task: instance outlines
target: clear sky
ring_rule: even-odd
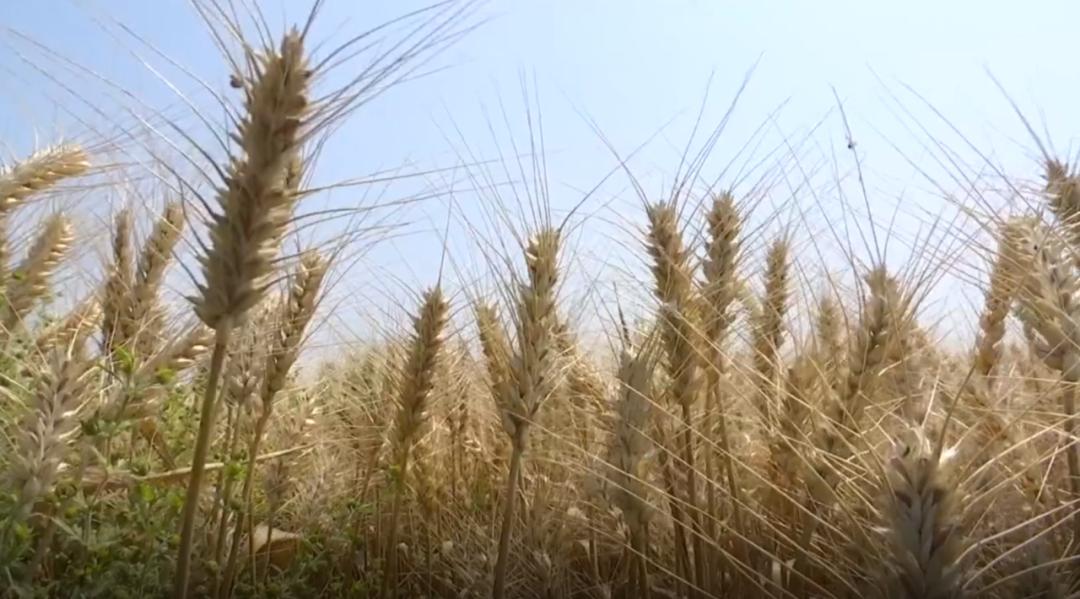
[[[749,68],[757,64],[749,85],[702,175],[711,182],[734,160],[728,179],[754,165],[783,165],[768,183],[767,203],[793,202],[809,215],[798,247],[808,252],[837,219],[862,211],[862,199],[851,191],[854,164],[834,93],[840,98],[852,130],[876,219],[886,225],[899,205],[898,241],[950,208],[944,195],[964,196],[965,180],[981,174],[986,187],[1000,187],[986,159],[1013,176],[1035,178],[1039,173],[1037,148],[986,71],[994,75],[1059,153],[1075,157],[1080,120],[1075,24],[1080,22],[1080,3],[1068,1],[877,1],[495,0],[479,4],[469,21],[483,24],[429,63],[434,72],[391,90],[355,114],[321,156],[316,181],[331,182],[407,165],[404,172],[457,165],[467,150],[480,159],[498,155],[490,130],[496,130],[503,153],[510,152],[507,134],[520,144],[528,140],[521,81],[527,81],[532,105],[542,109],[551,203],[558,212],[571,206],[616,166],[590,121],[625,155],[651,139],[631,163],[655,198],[671,183],[706,93],[703,128],[716,127]],[[0,148],[15,155],[60,135],[85,139],[87,128],[101,130],[125,108],[168,110],[193,128],[201,126],[138,56],[157,66],[178,89],[199,97],[199,85],[144,46],[127,28],[222,93],[228,94],[226,69],[193,8],[182,0],[7,0],[0,3],[0,66],[10,77],[0,100]],[[448,196],[444,194],[394,215],[409,224],[394,238],[374,248],[337,286],[338,296],[357,311],[375,315],[398,314],[397,300],[436,279]],[[581,209],[587,220],[574,240],[579,269],[604,287],[640,265],[640,256],[624,252],[642,212],[623,175],[617,173]],[[363,197],[401,198],[424,190],[457,188],[458,213],[448,239],[459,279],[483,275],[483,267],[465,222],[479,223],[491,212],[491,195],[471,193],[463,175],[413,177],[405,183],[341,189],[315,200],[323,207],[352,206]],[[421,4],[414,2],[328,0],[312,38],[331,45]],[[307,1],[259,2],[268,20],[276,26],[305,17]],[[978,298],[969,291],[952,295],[947,281],[944,297],[964,306]],[[961,280],[977,274],[978,262],[957,267]],[[65,58],[82,66],[64,70]],[[835,184],[845,180],[845,201]],[[737,183],[720,177],[720,187]]]

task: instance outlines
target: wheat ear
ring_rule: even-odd
[[[1069,444],[1065,450],[1069,472],[1070,491],[1075,495],[1080,495],[1080,461],[1074,439],[1075,419],[1075,388],[1080,379],[1080,291],[1080,276],[1071,252],[1059,239],[1047,234],[1035,233],[1041,238],[1035,240],[1038,250],[1018,297],[1017,314],[1030,337],[1031,349],[1047,366],[1060,372],[1064,384],[1062,400],[1065,414],[1063,429]]]
[[[147,238],[140,253],[132,287],[128,316],[131,320],[130,328],[133,335],[138,335],[135,340],[136,349],[139,355],[150,355],[157,349],[156,336],[153,332],[160,329],[163,320],[158,304],[158,295],[167,269],[173,257],[173,251],[180,239],[184,226],[184,215],[180,203],[173,202],[166,205],[153,230]],[[137,334],[145,330],[148,334]]]
[[[709,436],[716,434],[721,452],[722,472],[725,476],[736,526],[741,520],[739,506],[741,502],[728,430],[725,397],[722,387],[728,368],[728,361],[725,347],[735,315],[731,306],[736,300],[737,273],[741,259],[741,242],[742,218],[737,208],[734,197],[729,191],[715,196],[706,218],[706,257],[703,269],[704,330],[706,336],[707,376],[706,413],[705,428]],[[716,521],[721,518],[716,499],[716,486],[709,483],[707,499],[710,516],[707,529],[710,538],[716,538]],[[716,452],[709,450],[706,454],[706,477],[711,481],[718,474],[715,463]]]
[[[102,314],[101,305],[96,293],[79,302],[64,318],[53,323],[38,332],[35,342],[35,346],[38,351],[44,353],[53,348],[67,346],[77,339],[83,339],[93,333]]]
[[[114,358],[114,364],[118,366],[121,362],[119,353],[121,349],[132,350],[128,345],[132,324],[129,312],[134,278],[133,235],[133,222],[132,213],[129,208],[124,208],[117,214],[114,222],[112,242],[112,261],[109,267],[109,274],[104,288],[102,327],[103,350],[105,354]]]
[[[448,305],[439,286],[425,293],[419,314],[414,320],[414,329],[408,356],[401,377],[396,415],[390,433],[390,439],[394,472],[393,496],[387,543],[387,567],[383,577],[381,596],[385,598],[393,594],[396,586],[396,544],[398,523],[404,486],[407,476],[411,450],[428,425],[428,402],[434,382],[435,368],[444,342],[443,333],[448,315]]]
[[[778,357],[779,349],[783,342],[784,323],[790,292],[788,286],[790,264],[789,259],[790,247],[786,238],[780,238],[771,245],[766,257],[765,286],[765,294],[761,302],[762,309],[753,327],[753,335],[754,367],[761,398],[760,408],[766,425],[770,429],[774,427],[773,415],[777,392]]]
[[[237,77],[245,91],[245,115],[239,123],[235,138],[239,140],[244,155],[232,159],[219,194],[219,210],[210,216],[209,229],[210,247],[200,259],[204,278],[193,301],[196,315],[216,333],[209,375],[200,412],[199,425],[192,461],[192,470],[185,499],[174,589],[176,599],[187,599],[196,514],[202,485],[204,468],[212,435],[218,387],[232,326],[264,296],[280,242],[292,218],[294,205],[299,197],[288,174],[299,155],[309,106],[308,85],[311,77],[301,33],[294,29],[285,35],[278,50],[270,50],[249,62],[252,71],[244,78]]]
[[[1075,172],[1070,171],[1069,165],[1056,160],[1048,160],[1045,166],[1045,188],[1049,205],[1058,221],[1067,232],[1069,241],[1076,247],[1080,249],[1080,179]]]
[[[959,561],[962,553],[961,536],[955,512],[956,494],[942,472],[943,459],[939,451],[934,451],[920,434],[914,442],[901,444],[887,465],[885,517],[893,551],[895,574],[893,591],[895,596],[912,599],[956,599],[962,596],[963,571]]]
[[[696,589],[707,588],[705,547],[703,541],[704,531],[697,501],[697,477],[694,455],[694,436],[692,411],[701,393],[701,358],[697,344],[701,333],[694,323],[697,317],[689,256],[680,234],[676,206],[673,202],[662,202],[648,207],[646,214],[648,220],[647,249],[653,263],[654,293],[660,305],[661,339],[666,354],[665,369],[671,381],[668,399],[677,406],[681,414],[681,458],[686,483],[682,500],[687,506],[691,525],[694,560],[691,570],[692,583]],[[680,501],[679,497],[672,497],[670,501]]]
[[[1000,228],[997,253],[991,269],[988,289],[985,295],[985,303],[979,322],[979,333],[976,343],[974,363],[976,373],[984,377],[990,377],[1001,355],[1001,342],[1005,333],[1005,321],[1032,256],[1027,251],[1021,240],[1033,224],[1030,218],[1008,220]]]
[[[8,305],[4,323],[6,329],[10,331],[21,322],[34,306],[36,302],[49,292],[49,280],[70,248],[74,238],[70,221],[63,214],[54,214],[42,226],[40,233],[23,261],[12,274],[7,284],[6,293]]]
[[[47,367],[38,378],[33,408],[19,429],[14,459],[8,474],[8,487],[18,495],[15,512],[16,520],[24,520],[30,516],[35,503],[51,491],[72,438],[78,433],[80,410],[86,400],[83,390],[90,361],[81,355],[79,345],[50,351]]]
[[[504,494],[497,559],[494,567],[492,594],[493,599],[504,599],[510,540],[516,504],[522,458],[527,446],[529,428],[542,405],[557,387],[555,329],[557,325],[556,294],[558,279],[557,260],[561,240],[559,230],[547,228],[539,231],[531,237],[525,249],[528,282],[518,288],[515,322],[517,329],[517,347],[506,368],[507,381],[496,382],[497,405],[502,412],[503,426],[511,441],[512,449]]]
[[[76,145],[58,145],[37,152],[17,163],[0,169],[0,285],[7,282],[9,263],[7,244],[6,226],[9,215],[30,196],[54,185],[62,179],[82,175],[89,167],[88,155]]]
[[[246,526],[239,523],[234,530],[232,545],[224,577],[226,589],[230,589],[235,575],[239,545],[243,532],[253,530],[252,514],[254,473],[256,469],[255,460],[272,414],[276,397],[285,386],[289,373],[299,354],[307,328],[315,312],[322,283],[329,264],[317,252],[309,251],[302,254],[279,320],[276,324],[275,337],[271,340],[258,391],[259,414],[255,424],[255,431],[248,450],[248,462],[242,489],[244,513],[248,518]],[[254,535],[248,534],[249,541],[254,542]],[[248,554],[255,555],[252,548]]]

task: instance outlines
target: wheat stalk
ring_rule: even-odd
[[[697,475],[695,467],[692,416],[692,411],[701,393],[701,356],[696,345],[701,333],[695,326],[696,315],[689,255],[683,243],[674,202],[662,202],[648,207],[646,213],[649,224],[647,238],[647,250],[653,262],[654,293],[660,304],[661,339],[666,355],[665,368],[671,382],[668,397],[679,408],[681,415],[681,456],[685,479],[684,497],[680,499],[687,504],[691,524],[693,528],[694,563],[690,571],[695,589],[706,588],[705,546],[703,542],[704,530],[697,501]]]
[[[394,480],[392,505],[387,542],[387,567],[382,581],[381,597],[387,597],[396,594],[397,530],[404,484],[407,479],[410,452],[428,425],[427,406],[434,382],[435,368],[444,342],[443,335],[448,313],[448,306],[440,287],[436,286],[424,294],[419,314],[414,320],[414,329],[409,352],[401,377],[396,415],[390,433]]]
[[[529,427],[543,404],[557,387],[555,329],[557,325],[556,305],[557,265],[561,234],[557,229],[544,228],[530,238],[525,249],[528,283],[519,285],[515,315],[517,331],[517,345],[515,353],[509,357],[506,379],[495,382],[496,403],[502,414],[502,424],[511,441],[512,448],[505,490],[497,559],[494,567],[492,593],[493,599],[504,599],[510,540],[523,455],[527,447]]]
[[[297,159],[309,109],[308,86],[310,77],[302,34],[294,29],[284,36],[278,50],[269,49],[262,55],[249,62],[251,72],[245,77],[237,79],[245,90],[245,113],[235,134],[243,151],[242,157],[233,158],[219,194],[219,211],[211,214],[209,224],[210,247],[200,259],[204,278],[193,301],[196,314],[216,335],[209,376],[201,408],[192,466],[182,517],[180,542],[174,588],[176,599],[187,599],[196,513],[203,480],[203,471],[212,435],[218,385],[232,327],[264,296],[280,242],[292,218],[294,205],[299,197],[289,173]]]

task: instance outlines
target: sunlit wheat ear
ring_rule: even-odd
[[[528,282],[519,287],[514,321],[517,329],[517,345],[509,360],[508,373],[509,384],[502,390],[508,394],[499,401],[509,413],[508,432],[515,445],[524,444],[529,426],[544,402],[556,388],[556,373],[557,349],[555,344],[556,308],[556,289],[558,280],[557,259],[560,240],[558,232],[552,229],[544,229],[531,238],[525,252]]]
[[[820,366],[820,376],[824,377],[826,386],[834,390],[838,387],[846,365],[845,354],[845,328],[842,314],[839,305],[831,295],[824,294],[817,303],[817,309],[815,317],[815,348],[816,356]]]
[[[209,215],[209,246],[201,259],[204,280],[198,285],[198,294],[192,298],[197,316],[217,334],[202,405],[184,508],[174,593],[178,599],[187,599],[196,512],[212,433],[219,381],[227,349],[230,329],[265,295],[283,235],[291,222],[299,193],[293,186],[296,167],[309,110],[308,87],[310,76],[301,32],[294,29],[285,35],[278,50],[268,49],[261,55],[249,57],[250,72],[237,79],[245,92],[245,111],[233,136],[240,145],[241,155],[231,157],[218,196],[218,210]]]
[[[1001,356],[1001,342],[1005,333],[1005,322],[1017,292],[1034,256],[1028,251],[1029,245],[1022,240],[1035,225],[1032,218],[1014,218],[1004,223],[999,230],[997,253],[991,269],[989,282],[985,297],[985,304],[980,319],[974,359],[976,373],[986,377],[991,375]]]
[[[707,237],[705,250],[706,258],[703,266],[704,282],[702,292],[706,366],[705,371],[707,382],[705,430],[707,435],[716,435],[721,453],[717,466],[717,451],[706,451],[706,475],[710,480],[724,472],[733,506],[740,502],[728,427],[728,420],[722,388],[722,378],[728,369],[728,360],[725,345],[736,317],[733,306],[737,299],[738,270],[742,257],[741,239],[742,219],[732,194],[725,192],[715,197],[706,218]],[[710,536],[715,536],[714,517],[718,516],[715,485],[709,484],[707,494],[709,514],[708,527]]]
[[[73,177],[83,174],[90,166],[88,157],[82,149],[73,145],[59,145],[36,152],[24,160],[0,169],[0,283],[5,282],[10,268],[7,247],[6,228],[8,217],[16,208],[32,195],[48,188],[65,178]]]
[[[864,298],[857,325],[853,331],[846,379],[836,403],[831,411],[833,423],[839,426],[839,430],[828,434],[826,440],[827,450],[834,451],[840,449],[843,443],[837,435],[847,436],[859,434],[859,421],[867,402],[867,388],[873,381],[886,359],[886,341],[891,317],[889,303],[890,289],[895,288],[895,282],[888,274],[884,267],[877,267],[865,277],[867,290]]]
[[[892,564],[895,576],[892,589],[894,596],[913,599],[935,598],[946,599],[960,597],[965,574],[959,560],[963,551],[962,535],[958,523],[956,491],[942,470],[949,456],[941,458],[921,435],[915,435],[911,441],[900,444],[886,466],[885,504],[883,512],[894,559]]]
[[[46,366],[36,380],[32,409],[17,432],[16,447],[5,487],[16,494],[16,519],[24,519],[29,517],[35,503],[51,492],[73,436],[78,433],[79,423],[78,414],[87,398],[84,392],[87,371],[91,363],[75,348],[59,348],[50,353]]]
[[[108,276],[104,287],[102,328],[103,352],[108,355],[115,355],[122,348],[127,347],[131,335],[133,323],[130,312],[134,275],[133,236],[133,224],[132,213],[129,208],[124,208],[117,215],[114,222],[112,244],[112,260],[108,267]]]
[[[298,357],[306,330],[314,314],[323,280],[327,270],[328,264],[324,258],[314,251],[307,251],[301,257],[287,299],[282,319],[279,324],[267,360],[263,376],[263,385],[261,390],[262,410],[268,414],[274,397],[284,387],[290,370]]]
[[[707,226],[708,238],[706,250],[706,259],[703,267],[705,282],[703,293],[707,306],[708,314],[705,327],[709,342],[718,347],[724,342],[734,317],[730,309],[736,298],[736,284],[738,264],[741,256],[741,244],[740,237],[742,226],[741,217],[737,210],[733,196],[729,193],[723,193],[715,199],[707,216]]]
[[[1076,383],[1080,382],[1080,274],[1074,255],[1075,248],[1068,248],[1065,243],[1047,232],[1036,230],[1025,237],[1035,250],[1035,258],[1017,298],[1017,315],[1023,324],[1032,352],[1050,368],[1059,372],[1065,384],[1062,390],[1062,404],[1065,417],[1061,425],[1066,438],[1074,438],[1076,406]],[[1069,473],[1069,489],[1074,494],[1080,494],[1080,448],[1072,444],[1066,447],[1066,461]]]
[[[541,407],[558,385],[557,350],[555,340],[559,248],[561,243],[560,231],[546,227],[533,234],[525,248],[527,282],[518,285],[514,319],[517,331],[517,345],[509,360],[507,383],[495,391],[506,394],[496,402],[502,411],[503,425],[510,438],[512,450],[504,495],[498,554],[493,575],[492,597],[496,599],[504,598],[509,554],[510,537],[516,504],[516,496],[522,458],[527,446],[529,428]]]
[[[130,300],[129,317],[132,323],[133,335],[145,329],[147,334],[139,335],[138,344],[140,353],[152,352],[156,345],[150,341],[162,324],[158,304],[158,295],[167,269],[173,257],[173,252],[182,235],[184,224],[184,215],[180,203],[173,202],[167,205],[141,250],[134,276],[134,281]]]
[[[7,308],[4,323],[6,329],[10,331],[14,327],[34,308],[36,302],[49,293],[49,280],[70,248],[74,238],[71,222],[63,214],[54,214],[47,219],[25,258],[12,274],[6,288]]]
[[[508,435],[513,436],[516,426],[510,416],[512,412],[510,402],[512,397],[510,372],[511,350],[506,333],[494,307],[488,303],[478,302],[474,309],[479,339],[493,399],[501,419],[502,425]]]
[[[386,597],[397,581],[391,579],[396,577],[397,525],[400,512],[404,481],[407,480],[410,452],[428,426],[428,402],[434,382],[437,362],[444,343],[444,330],[448,316],[449,306],[438,286],[425,293],[419,313],[413,320],[414,328],[409,347],[409,353],[400,376],[396,413],[390,433],[390,439],[395,481],[390,526],[386,548],[388,552],[388,565],[382,585],[382,596]]]
[[[1071,172],[1067,164],[1054,160],[1048,160],[1045,166],[1046,191],[1049,205],[1061,225],[1067,232],[1067,237],[1074,246],[1080,247],[1080,179],[1075,172]]]
[[[292,219],[294,206],[298,197],[287,175],[299,152],[305,118],[309,108],[307,58],[300,33],[294,29],[284,37],[279,50],[260,56],[253,64],[254,71],[245,81],[245,114],[234,137],[240,144],[242,154],[232,159],[219,194],[219,210],[210,216],[208,253],[201,258],[204,280],[199,286],[199,295],[194,299],[196,313],[209,326],[216,329],[224,319],[241,317],[264,295],[281,239]]]
[[[1049,231],[1035,230],[1029,233],[1030,247],[1034,248],[1035,254],[1017,296],[1016,314],[1023,324],[1029,336],[1032,352],[1052,369],[1062,372],[1067,380],[1073,381],[1080,377],[1079,366],[1070,367],[1071,357],[1080,352],[1080,331],[1077,320],[1080,315],[1080,302],[1077,297],[1080,281],[1069,249]]]
[[[697,478],[695,462],[695,439],[693,427],[693,410],[703,388],[701,374],[701,330],[696,324],[700,319],[697,309],[700,305],[692,285],[693,275],[687,251],[679,229],[678,215],[675,202],[660,202],[646,207],[647,227],[646,246],[653,263],[654,294],[659,304],[660,341],[666,358],[664,368],[670,382],[666,390],[666,400],[678,409],[680,415],[679,456],[686,484],[679,494],[668,499],[673,502],[686,502],[692,526],[693,524],[694,564],[689,577],[696,586],[704,586],[706,550],[703,541],[704,532],[697,504]]]
[[[698,378],[698,362],[693,342],[697,335],[693,322],[693,306],[694,302],[689,256],[679,231],[675,206],[669,203],[658,203],[647,208],[647,216],[649,223],[647,238],[647,249],[653,261],[652,269],[655,286],[654,292],[661,306],[662,323],[661,336],[667,357],[666,368],[672,382],[670,398],[681,405],[689,406],[696,400],[700,386]]]
[[[773,426],[773,405],[776,392],[779,348],[783,342],[786,315],[790,293],[789,285],[790,247],[786,238],[780,238],[771,245],[766,257],[765,294],[761,303],[762,308],[753,328],[754,367],[761,392],[761,411],[768,426]]]
[[[436,361],[444,342],[443,334],[448,314],[448,306],[439,287],[426,292],[419,314],[414,320],[414,329],[408,357],[401,375],[397,412],[393,427],[392,442],[397,453],[406,452],[422,430],[426,419],[427,403],[433,385]]]

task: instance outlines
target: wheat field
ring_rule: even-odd
[[[1080,172],[1049,150],[1014,180],[1008,213],[961,205],[982,236],[921,243],[926,263],[897,266],[876,238],[834,260],[814,252],[797,214],[772,212],[760,189],[739,192],[727,181],[705,186],[704,159],[687,151],[661,195],[643,187],[625,161],[613,170],[640,213],[618,250],[641,267],[621,273],[640,293],[597,294],[603,308],[583,312],[566,281],[583,278],[573,247],[594,216],[551,210],[542,151],[499,156],[502,172],[479,160],[457,167],[472,185],[488,189],[492,172],[519,175],[528,191],[489,213],[507,235],[477,245],[486,283],[453,276],[460,258],[446,248],[421,287],[409,290],[408,319],[392,320],[385,335],[323,353],[304,352],[337,307],[328,294],[369,238],[360,225],[326,243],[306,235],[314,218],[349,218],[303,210],[328,189],[310,182],[323,143],[347,117],[413,74],[412,68],[470,31],[468,3],[446,2],[415,14],[411,37],[374,57],[357,58],[366,32],[333,49],[320,46],[303,21],[278,35],[250,28],[212,1],[200,13],[232,53],[229,110],[202,122],[209,142],[176,126],[167,136],[195,150],[174,153],[148,142],[149,164],[117,165],[113,138],[85,135],[44,144],[0,169],[0,283],[3,287],[0,422],[0,595],[14,597],[818,597],[1071,597],[1080,592],[1080,450],[1076,445],[1076,395],[1080,377]],[[961,264],[983,301],[961,316],[977,332],[961,343],[924,310],[942,272]],[[107,251],[98,263],[74,206],[87,194],[120,193],[137,177],[155,190],[109,206]],[[327,87],[327,69],[352,69],[344,85]],[[192,282],[186,299],[165,292],[176,278]],[[542,129],[530,118],[527,142],[535,149]]]

